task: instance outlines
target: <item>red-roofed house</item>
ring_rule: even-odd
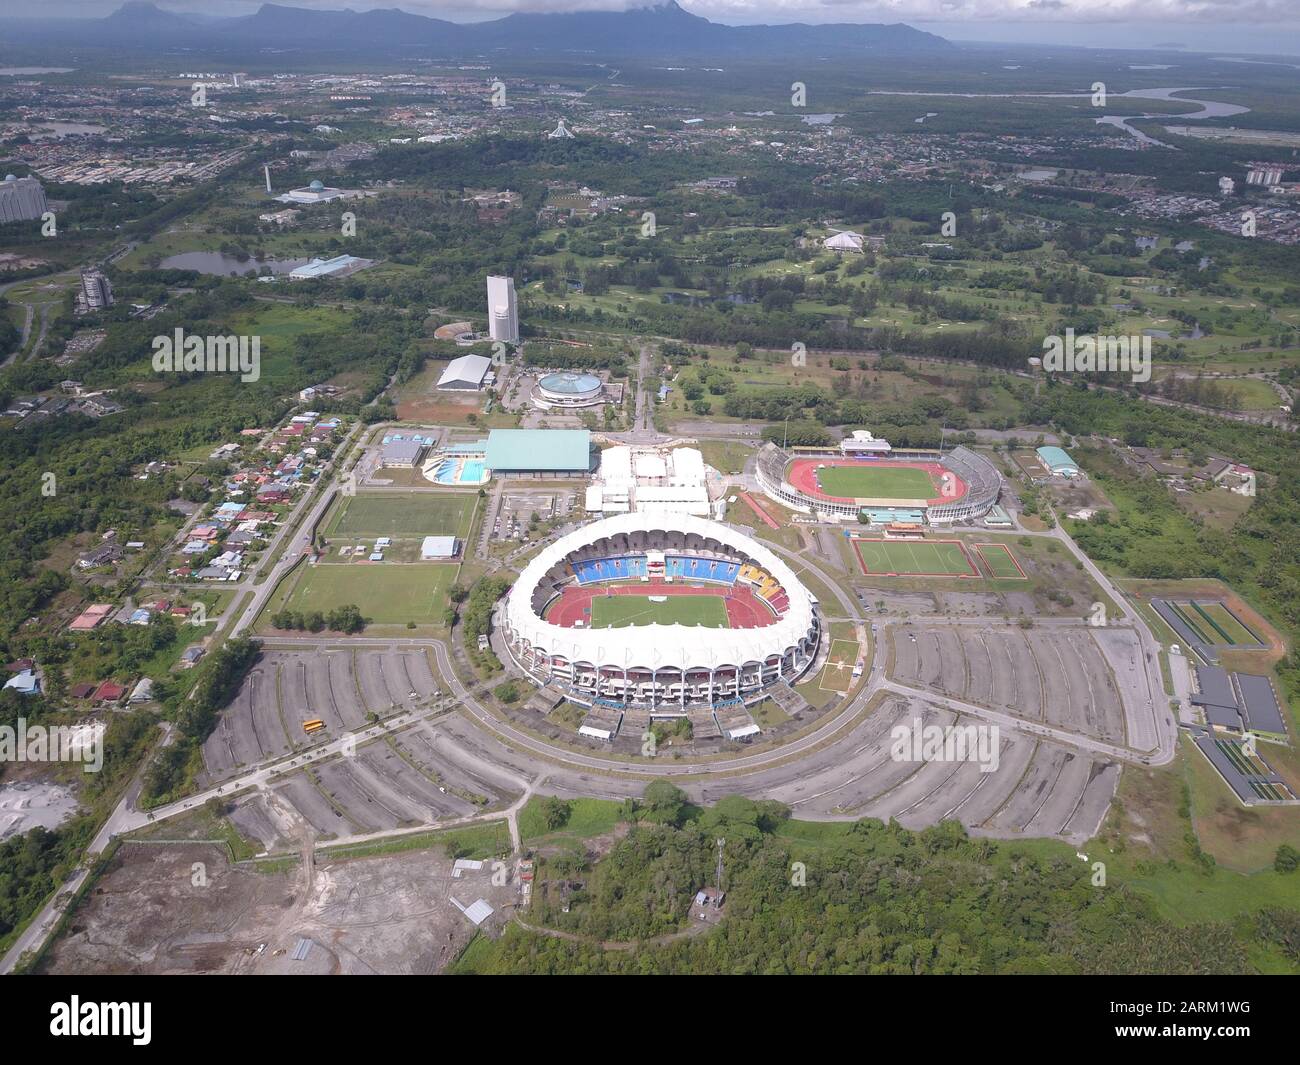
[[[96,704],[111,704],[120,702],[127,692],[127,688],[110,680],[106,680],[100,684],[91,697]]]
[[[96,604],[89,607],[70,623],[69,627],[70,631],[89,631],[94,629],[106,619],[112,612],[114,608],[111,604]]]

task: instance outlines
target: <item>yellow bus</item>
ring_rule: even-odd
[[[310,734],[324,729],[325,725],[322,719],[313,719],[303,722],[303,728],[304,732]]]

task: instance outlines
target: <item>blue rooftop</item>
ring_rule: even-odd
[[[1036,453],[1047,467],[1054,471],[1061,469],[1080,470],[1077,464],[1061,447],[1051,446],[1044,446],[1036,449]]]

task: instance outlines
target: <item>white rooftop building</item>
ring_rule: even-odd
[[[823,241],[824,247],[837,252],[862,253],[864,237],[854,232],[845,231],[837,233]]]
[[[40,218],[48,209],[45,193],[39,181],[34,177],[19,178],[9,173],[0,184],[0,223],[34,220]]]
[[[275,198],[280,202],[287,203],[313,204],[330,202],[334,200],[353,198],[363,194],[358,191],[325,186],[320,180],[314,180],[307,186],[292,190]]]
[[[500,276],[489,275],[486,280],[487,290],[487,313],[489,325],[489,334],[492,340],[516,345],[520,340],[517,302],[513,278]]]
[[[686,514],[705,518],[711,514],[703,455],[698,449],[685,447],[667,451],[650,447],[615,446],[602,451],[596,481],[586,492],[585,507],[590,513],[618,514],[633,511],[657,514]]]
[[[881,438],[876,438],[869,430],[854,430],[850,436],[841,441],[840,448],[845,455],[866,454],[889,454],[893,448],[889,442]]]
[[[481,390],[491,369],[491,360],[484,355],[468,354],[452,360],[444,370],[436,386],[438,390],[467,391]]]
[[[453,559],[457,552],[457,537],[445,535],[441,536],[424,536],[421,547],[421,559],[425,561]]]

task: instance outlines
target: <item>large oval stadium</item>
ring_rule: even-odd
[[[571,701],[641,707],[705,707],[758,700],[770,686],[799,678],[816,659],[822,630],[818,603],[789,567],[768,548],[726,526],[691,516],[632,513],[594,522],[548,546],[527,565],[505,599],[498,620],[514,663],[538,683],[559,685]]]
[[[797,511],[829,520],[859,521],[872,525],[907,524],[941,525],[979,519],[996,504],[1003,482],[992,461],[961,445],[947,452],[894,450],[887,455],[867,457],[848,455],[835,448],[794,448],[789,451],[767,443],[760,453],[755,469],[759,485],[769,497]]]

